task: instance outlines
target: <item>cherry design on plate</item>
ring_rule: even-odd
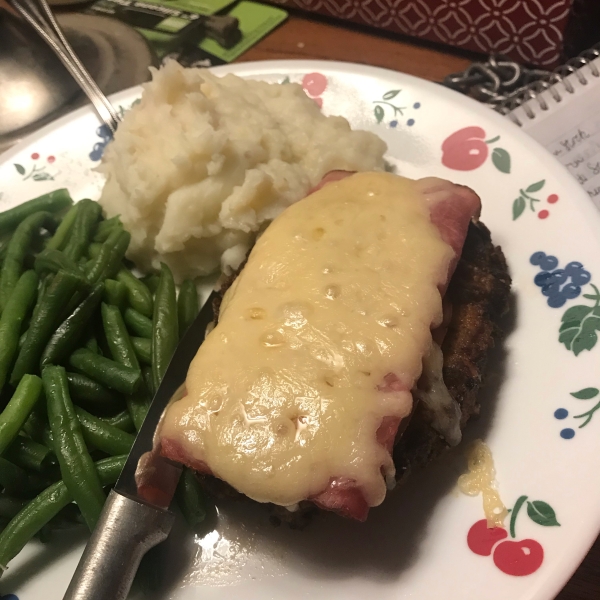
[[[518,499],[511,511],[509,531],[502,527],[495,527],[489,528],[486,519],[481,520],[472,525],[467,535],[467,543],[470,550],[481,556],[492,556],[493,561],[497,568],[506,574],[514,576],[525,576],[534,573],[542,565],[544,557],[544,550],[540,543],[533,539],[527,539],[517,540],[515,529],[517,517],[522,507],[526,502],[529,519],[542,526],[561,526],[556,519],[555,513],[550,505],[543,501],[529,501],[527,496],[522,495]]]
[[[498,141],[500,136],[486,140],[486,133],[481,127],[471,126],[459,130],[447,137],[442,144],[442,164],[450,169],[464,171],[475,170],[484,164],[489,154],[490,145]],[[502,173],[510,174],[511,162],[509,153],[503,148],[497,147],[491,152],[492,163]]]
[[[541,202],[541,199],[534,196],[532,194],[540,191],[545,185],[545,180],[541,180],[531,184],[524,189],[519,189],[519,196],[513,202],[512,208],[513,216],[513,220],[517,219],[521,216],[528,206],[532,212],[536,213],[536,203]],[[559,199],[558,195],[553,193],[546,196],[546,202],[551,205],[557,203]],[[538,218],[544,220],[550,216],[549,210],[545,209],[541,209],[537,214]]]
[[[33,152],[30,156],[31,161],[33,161],[31,167],[26,167],[19,163],[14,163],[14,166],[18,174],[22,176],[22,182],[31,179],[34,181],[39,181],[54,180],[58,173],[52,174],[46,170],[48,166],[53,164],[56,159],[52,154],[44,158],[37,152]]]

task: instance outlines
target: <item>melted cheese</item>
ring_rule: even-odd
[[[434,342],[429,353],[423,360],[423,371],[419,386],[413,392],[414,396],[423,402],[429,413],[432,427],[441,435],[450,446],[455,446],[459,444],[462,438],[460,426],[461,412],[460,406],[452,397],[443,379],[443,354],[440,346]]]
[[[244,269],[222,305],[219,323],[207,337],[191,365],[186,382],[188,395],[167,409],[160,436],[176,440],[191,457],[205,462],[214,474],[254,500],[291,506],[324,490],[332,478],[354,479],[370,506],[379,505],[386,493],[383,474],[394,474],[391,456],[375,439],[384,416],[406,417],[412,409],[411,389],[421,374],[423,358],[431,349],[431,328],[442,321],[442,305],[438,285],[445,280],[453,252],[430,221],[428,205],[411,180],[383,173],[361,173],[331,184],[285,210],[267,229],[257,242]],[[402,384],[403,392],[384,385],[391,372]]]
[[[482,494],[484,513],[490,527],[502,527],[508,512],[500,497],[495,481],[495,471],[493,459],[490,449],[482,440],[476,440],[470,448],[468,456],[468,472],[460,477],[458,481],[458,486],[461,492],[471,496]]]

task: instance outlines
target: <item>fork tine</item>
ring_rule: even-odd
[[[71,47],[47,2],[47,0],[37,0],[45,14],[51,26],[53,31],[57,36],[68,54],[79,70],[81,74],[86,80],[90,87],[94,89],[97,97],[105,106],[105,107],[117,125],[119,121],[118,113],[108,99],[100,89],[96,83]]]
[[[46,0],[24,0],[26,7],[18,0],[10,0],[11,4],[19,13],[34,29],[50,47],[55,53],[93,104],[100,119],[106,124],[110,131],[114,134],[120,120],[118,113],[87,71],[67,41]]]

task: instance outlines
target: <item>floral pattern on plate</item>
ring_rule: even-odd
[[[579,295],[554,306],[532,280],[542,270],[553,272],[570,264],[567,260],[532,269],[529,258],[541,248],[553,248],[553,255],[580,260],[579,276],[584,271],[596,275],[600,267],[600,244],[589,232],[600,223],[596,215],[586,209],[590,201],[565,170],[548,153],[492,110],[438,85],[396,73],[363,66],[310,61],[233,64],[215,69],[217,75],[231,72],[272,82],[295,81],[329,114],[342,114],[356,127],[376,132],[388,144],[390,161],[397,171],[410,177],[443,176],[478,191],[484,204],[483,220],[505,252],[514,279],[519,318],[506,348],[510,373],[498,392],[488,435],[494,438],[494,460],[503,465],[502,490],[516,498],[520,489],[535,490],[535,498],[550,498],[561,523],[544,532],[528,511],[550,518],[546,502],[522,499],[513,537],[508,526],[490,548],[488,564],[494,572],[519,554],[502,543],[533,540],[543,548],[542,564],[527,577],[500,576],[490,585],[490,572],[456,532],[466,532],[475,520],[471,503],[443,491],[425,476],[415,484],[409,480],[397,498],[386,501],[360,529],[334,519],[324,520],[315,531],[300,532],[321,559],[313,564],[297,547],[297,538],[277,549],[283,565],[280,571],[273,554],[257,555],[260,534],[232,566],[236,585],[248,583],[253,597],[286,596],[294,600],[309,595],[316,600],[340,596],[353,600],[373,595],[403,599],[426,596],[465,600],[460,585],[467,579],[475,597],[490,600],[531,600],[532,582],[539,599],[554,598],[587,551],[600,526],[600,497],[596,486],[570,467],[576,461],[591,472],[600,471],[600,437],[591,435],[578,436],[582,443],[567,444],[537,425],[544,419],[576,432],[589,433],[598,419],[598,395],[591,395],[600,385],[591,378],[597,365],[596,341],[600,299],[593,283],[560,282],[560,292],[568,283],[581,288]],[[0,191],[3,209],[58,187],[68,187],[75,198],[98,197],[102,178],[93,169],[108,140],[89,107],[66,117],[10,150],[0,162]],[[52,561],[52,567],[12,585],[11,574],[24,573],[41,547],[26,548],[3,577],[6,588],[24,598],[61,597],[76,565],[78,550]],[[180,600],[196,593],[192,586],[207,586],[213,598],[230,598],[232,590],[213,573],[209,583],[202,563],[202,577],[195,581],[180,563],[172,571],[191,578],[180,591],[177,584],[165,596]],[[140,96],[140,87],[114,96],[115,105],[129,106]],[[514,217],[514,202],[521,196],[527,205]],[[256,573],[248,570],[254,556],[259,556],[260,568]],[[424,479],[434,492],[420,494]],[[413,502],[402,502],[414,485]],[[40,171],[57,179],[33,178]],[[555,420],[548,403],[556,411],[564,407]],[[560,207],[563,219],[552,218]],[[547,343],[546,332],[552,333],[553,343]],[[54,163],[43,162],[50,156],[57,157]],[[35,164],[39,169],[25,179]],[[404,551],[407,559],[395,561]],[[598,387],[584,388],[585,381]]]
[[[586,427],[592,420],[595,414],[600,408],[600,401],[596,400],[593,406],[583,413],[572,415],[571,419],[584,419],[577,424],[578,430]],[[597,399],[600,392],[598,388],[591,387],[584,388],[575,392],[571,392],[571,396],[576,399],[582,401]],[[576,424],[574,422],[572,427],[564,427],[559,433],[561,438],[568,440],[573,439],[576,433],[574,428]],[[554,410],[554,417],[560,421],[566,420],[570,416],[569,409],[561,407]],[[579,409],[573,412],[579,412]]]

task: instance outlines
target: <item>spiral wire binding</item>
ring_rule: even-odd
[[[498,102],[494,109],[504,115],[508,115],[510,119],[521,127],[523,122],[512,112],[521,105],[525,114],[531,121],[537,116],[531,106],[530,101],[535,100],[542,111],[548,111],[550,107],[541,92],[548,91],[555,103],[560,103],[563,98],[559,91],[561,85],[567,93],[574,94],[576,90],[568,77],[574,74],[581,85],[585,87],[589,82],[582,68],[588,66],[592,77],[600,78],[600,71],[593,61],[600,56],[600,43],[567,62],[545,77],[516,89]]]

